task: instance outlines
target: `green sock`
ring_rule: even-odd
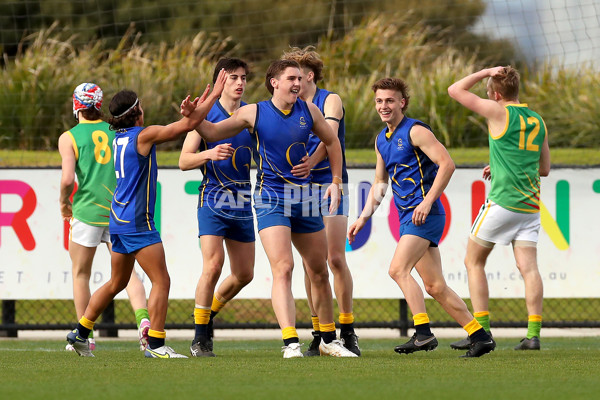
[[[491,330],[490,325],[490,319],[489,312],[474,312],[474,317],[484,329],[489,334]]]
[[[534,337],[540,337],[540,334],[542,322],[540,321],[528,321],[527,339],[530,339]]]
[[[135,314],[137,326],[139,327],[143,319],[147,319],[150,320],[148,310],[145,308],[142,308],[135,310]]]

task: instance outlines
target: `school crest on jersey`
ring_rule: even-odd
[[[397,145],[397,149],[398,151],[403,150],[404,150],[404,146],[403,143],[402,138],[398,138]]]

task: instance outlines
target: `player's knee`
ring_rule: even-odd
[[[329,273],[327,268],[325,267],[326,268],[321,268],[313,269],[309,272],[309,276],[311,283],[317,285],[317,286],[323,284],[329,284]]]
[[[441,282],[437,281],[436,282],[428,283],[424,283],[424,286],[426,291],[429,295],[435,299],[442,295],[444,291],[445,291],[447,286],[446,286],[445,282]]]
[[[406,269],[395,267],[390,267],[389,271],[388,272],[389,276],[395,281],[397,282],[405,280],[410,276],[410,273],[405,270]]]
[[[254,275],[253,270],[249,270],[251,271],[245,271],[241,273],[236,273],[234,276],[239,283],[240,285],[245,286],[250,283],[253,279]]]
[[[215,264],[212,263],[208,264],[204,264],[202,274],[203,278],[211,282],[216,282],[219,278],[221,274],[222,269],[221,264]]]
[[[342,255],[338,253],[329,253],[328,258],[328,262],[329,266],[334,273],[335,273],[342,270],[346,268],[345,257]]]
[[[280,262],[272,266],[273,279],[278,280],[291,280],[293,268],[293,264],[286,262]]]

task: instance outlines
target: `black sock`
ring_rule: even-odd
[[[353,334],[354,332],[354,323],[349,323],[351,324],[340,324],[340,336],[342,336],[346,334]]]
[[[332,332],[321,332],[321,338],[323,341],[323,342],[327,344],[332,342],[332,341],[336,339],[336,332],[334,331],[330,331]]]
[[[490,336],[489,335],[485,330],[484,328],[480,328],[480,329],[472,333],[470,336],[472,342],[481,341],[486,341],[490,340]]]
[[[148,341],[148,345],[150,348],[151,349],[156,349],[165,345],[165,339],[163,338],[157,338],[150,336],[149,335]]]
[[[428,323],[423,324],[415,325],[415,328],[416,332],[418,335],[431,336],[433,335],[430,328],[430,324]]]
[[[87,339],[88,338],[91,331],[91,330],[78,323],[77,328],[79,332],[79,334],[83,339]]]
[[[293,338],[283,339],[283,341],[285,346],[287,346],[291,344],[292,343],[299,343],[299,338],[297,337],[291,337]]]

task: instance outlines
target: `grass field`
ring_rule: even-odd
[[[461,359],[460,352],[449,349],[450,339],[441,339],[439,348],[434,352],[398,355],[391,350],[401,341],[388,339],[361,341],[363,356],[357,359],[312,358],[283,360],[280,351],[281,341],[215,341],[215,351],[218,357],[211,359],[162,360],[144,358],[134,343],[127,341],[106,341],[100,343],[94,358],[83,358],[65,351],[63,341],[0,340],[0,399],[46,399],[83,398],[106,399],[166,398],[173,399],[394,399],[589,399],[597,396],[600,385],[597,375],[600,362],[600,338],[583,338],[543,338],[541,352],[516,352],[511,348],[519,341],[505,338],[499,339],[497,351],[478,359]],[[170,340],[168,344],[187,355],[188,341]]]

